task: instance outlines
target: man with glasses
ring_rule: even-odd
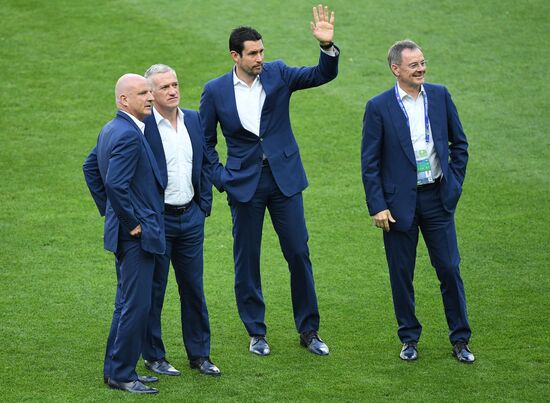
[[[454,356],[462,363],[473,363],[475,359],[468,346],[471,332],[467,316],[465,294],[459,268],[460,261],[454,219],[454,212],[462,190],[468,157],[468,144],[455,106],[447,89],[442,86],[425,83],[426,63],[421,48],[409,39],[394,43],[388,53],[389,66],[397,81],[394,87],[367,102],[364,118],[362,148],[362,175],[368,208],[375,227],[382,228],[396,318],[398,323],[398,335],[402,343],[400,358],[406,361],[416,360],[418,356],[417,347],[422,328],[416,316],[413,281],[419,229],[427,246],[431,262],[438,276]]]

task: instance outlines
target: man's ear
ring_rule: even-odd
[[[395,77],[399,77],[399,66],[396,64],[391,64],[391,70]]]
[[[239,53],[233,50],[231,51],[230,52],[231,56],[235,63],[236,62],[237,62],[240,57]]]
[[[127,96],[123,94],[122,93],[119,97],[118,103],[123,106],[127,107],[128,105]]]

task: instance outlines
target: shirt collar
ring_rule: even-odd
[[[142,133],[142,134],[144,133],[145,125],[145,124],[131,114],[125,111],[121,110],[121,112],[122,112],[129,116],[132,120],[138,127]]]
[[[162,116],[154,106],[153,107],[153,115],[154,115],[157,126],[163,121],[165,121],[169,124],[170,124],[167,119]],[[183,112],[178,106],[177,113],[178,114],[177,117],[178,121],[183,121]]]
[[[234,67],[233,70],[233,82],[234,86],[241,85],[245,86],[245,87],[249,88],[247,84],[245,82],[238,78],[237,74],[236,73],[236,67]],[[252,88],[256,85],[261,84],[259,75],[258,74],[250,87],[251,88]]]
[[[401,98],[402,99],[409,98],[413,98],[408,94],[397,84],[398,88],[399,95]],[[419,94],[420,95],[424,96],[425,92],[424,87],[422,84],[421,87]]]

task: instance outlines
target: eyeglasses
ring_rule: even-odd
[[[412,63],[406,66],[410,69],[415,70],[416,70],[420,67],[426,67],[427,63],[427,60],[422,60],[422,61],[418,63],[419,62]]]

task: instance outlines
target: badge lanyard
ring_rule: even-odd
[[[425,134],[425,138],[426,144],[430,142],[429,128],[428,107],[428,101],[426,92],[424,90],[423,97],[424,106]],[[407,120],[407,125],[410,130],[410,122],[409,117],[398,91],[398,84],[396,83],[394,88],[396,97],[399,104]]]

